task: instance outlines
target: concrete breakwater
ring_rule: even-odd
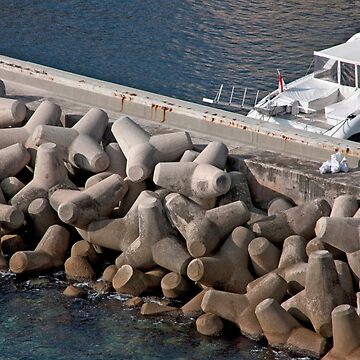
[[[69,283],[64,293],[71,296],[87,296],[75,284],[79,281],[90,281],[99,292],[116,292],[132,295],[128,305],[139,306],[142,315],[173,314],[195,317],[198,332],[210,336],[220,335],[229,320],[237,325],[243,334],[254,339],[266,338],[270,345],[319,358],[332,359],[358,358],[360,322],[355,308],[360,274],[358,257],[359,247],[358,230],[360,213],[357,198],[349,194],[336,197],[331,207],[325,199],[316,199],[297,205],[284,196],[275,199],[262,210],[254,204],[245,174],[229,167],[227,146],[219,142],[211,142],[203,148],[196,146],[187,132],[150,134],[128,117],[121,117],[111,125],[112,138],[107,135],[108,117],[105,111],[93,107],[72,127],[60,126],[61,108],[46,100],[31,114],[27,110],[21,126],[0,128],[0,210],[2,267],[22,276],[64,267]],[[181,301],[181,306],[156,302],[145,302],[140,296],[150,293]],[[15,118],[8,104],[3,103],[4,127]]]

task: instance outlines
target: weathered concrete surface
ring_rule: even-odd
[[[299,155],[305,158],[327,159],[336,147],[348,157],[354,167],[360,157],[360,150],[354,143],[303,131],[290,129],[258,120],[247,118],[241,115],[147,92],[73,74],[40,65],[0,56],[0,79],[7,81],[14,81],[42,89],[62,97],[108,110],[119,111],[134,117],[139,116],[145,119],[164,123],[182,129],[198,131],[208,135],[217,137],[279,152]]]
[[[331,204],[338,194],[351,193],[356,196],[360,196],[360,170],[357,166],[360,158],[360,146],[355,143],[297,131],[293,143],[287,131],[267,123],[261,127],[257,124],[254,132],[246,131],[254,128],[254,120],[239,115],[154,94],[72,74],[53,69],[0,56],[0,79],[4,80],[8,96],[23,100],[32,111],[45,99],[51,100],[62,107],[62,122],[72,126],[91,107],[98,106],[107,111],[111,124],[122,115],[129,114],[152,135],[172,131],[177,128],[188,130],[195,144],[206,144],[211,141],[224,141],[229,148],[231,168],[245,170],[249,181],[250,188],[255,202],[264,204],[280,194],[284,194],[298,204],[316,198],[325,197]],[[336,147],[348,158],[351,169],[350,173],[330,174],[321,175],[318,170],[322,162],[328,159]],[[204,118],[204,122],[193,122],[200,112]],[[236,121],[240,124],[224,127],[222,123]],[[115,141],[109,129],[106,134],[109,142]],[[143,101],[142,105],[135,100],[141,97]],[[241,133],[236,133],[235,128],[240,128]],[[282,140],[277,144],[276,139]]]

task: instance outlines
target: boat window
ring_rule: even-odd
[[[355,87],[355,65],[341,62],[340,65],[340,75],[341,73],[340,84],[343,85],[353,87]]]
[[[314,77],[317,78],[332,82],[338,83],[338,61],[324,57],[320,56],[315,56],[314,61]]]

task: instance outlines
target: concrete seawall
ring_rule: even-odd
[[[327,160],[336,148],[347,157],[350,166],[357,167],[360,157],[360,146],[356,143],[298,130],[288,129],[272,124],[225,111],[123,86],[90,78],[3,56],[0,56],[0,79],[35,87],[73,101],[100,107],[106,110],[115,111],[168,125],[174,128],[190,130],[218,138],[231,143],[252,145],[259,149],[265,149],[288,155],[293,155],[300,158],[321,161]]]

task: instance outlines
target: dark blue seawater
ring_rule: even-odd
[[[208,1],[182,0],[119,0],[97,1],[93,0],[33,1],[0,0],[0,54],[34,62],[76,73],[199,103],[203,96],[212,96],[221,82],[269,90],[277,86],[276,68],[281,69],[287,82],[305,74],[312,59],[312,52],[342,42],[360,30],[360,1],[310,0],[271,1],[217,0]],[[185,321],[158,318],[144,319],[135,310],[124,310],[119,299],[104,297],[76,300],[64,298],[61,294],[62,285],[41,287],[41,282],[32,284],[16,283],[6,277],[0,279],[0,359],[187,359],[289,359],[289,355],[277,352],[239,337],[222,339],[208,339],[197,334],[193,326]]]

